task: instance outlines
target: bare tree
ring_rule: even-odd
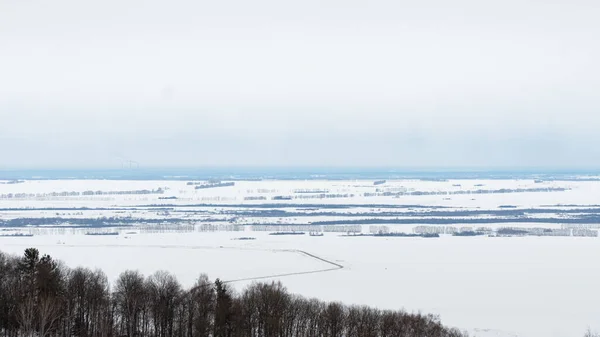
[[[0,254],[0,337],[52,337],[67,336],[90,337],[328,337],[467,337],[466,333],[444,327],[437,316],[407,313],[402,311],[384,311],[365,306],[346,306],[338,302],[330,303],[291,295],[280,282],[254,283],[238,294],[224,282],[217,279],[214,284],[203,274],[190,289],[184,291],[174,276],[164,271],[157,272],[145,279],[138,271],[126,271],[120,275],[112,292],[105,274],[101,271],[78,268],[70,270],[46,255],[41,256],[36,249],[28,249],[22,257],[18,258]],[[600,337],[590,331],[584,337]]]
[[[194,286],[188,293],[188,312],[189,318],[188,337],[209,337],[213,328],[212,324],[215,315],[214,311],[215,305],[215,294],[212,282],[211,282],[206,274],[201,274]]]
[[[56,324],[61,316],[61,308],[60,301],[57,297],[49,296],[43,296],[38,300],[37,305],[37,310],[38,314],[36,318],[39,328],[39,336],[42,337],[50,336],[50,335],[56,327]]]
[[[592,328],[588,328],[588,329],[585,334],[584,337],[600,337],[600,334],[596,332],[594,332],[590,329]]]
[[[142,311],[145,305],[146,292],[143,275],[136,271],[126,271],[120,275],[116,283],[114,297],[116,308],[118,312],[120,327],[118,330],[120,335],[133,336],[139,336],[141,327],[140,323]]]
[[[346,314],[345,309],[343,305],[339,303],[329,303],[326,308],[323,314],[324,318],[324,327],[325,337],[342,337],[344,332],[344,327],[346,323]]]
[[[151,314],[154,325],[154,335],[158,337],[172,337],[174,330],[174,320],[176,311],[181,299],[181,287],[176,278],[167,272],[163,271],[158,271],[147,279],[147,288]]]

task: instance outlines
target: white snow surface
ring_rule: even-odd
[[[73,207],[95,207],[121,205],[206,203],[215,204],[244,204],[273,203],[272,196],[295,196],[294,191],[302,189],[315,189],[326,190],[332,194],[354,194],[353,198],[309,199],[299,199],[275,201],[279,203],[310,204],[320,203],[345,204],[380,204],[442,206],[469,208],[495,208],[501,205],[515,205],[521,207],[561,204],[591,204],[596,202],[595,196],[600,192],[600,181],[550,181],[536,184],[533,180],[455,180],[443,181],[391,180],[383,185],[374,186],[372,180],[325,181],[300,181],[296,180],[284,181],[267,180],[263,181],[236,181],[235,186],[195,190],[193,186],[188,186],[185,181],[135,181],[113,180],[33,180],[18,184],[0,185],[0,195],[11,193],[37,193],[103,191],[121,191],[165,189],[165,194],[156,195],[112,195],[69,197],[52,197],[17,199],[0,199],[0,207],[62,207],[66,203]],[[493,190],[502,188],[510,189],[525,188],[566,188],[571,189],[563,192],[445,195],[446,192],[459,191]],[[374,193],[378,188],[382,191],[403,189],[407,191],[440,192],[436,195],[406,195],[396,198],[389,196],[377,196],[365,197],[363,193]],[[260,197],[266,197],[267,201],[248,201],[244,197]],[[177,196],[177,200],[160,200],[159,197]]]
[[[600,255],[600,238],[576,237],[460,237],[444,236],[435,239],[413,238],[343,237],[328,232],[323,237],[297,236],[269,236],[267,232],[247,232],[143,234],[111,236],[59,235],[37,235],[33,237],[0,237],[0,251],[21,254],[25,248],[36,247],[73,267],[80,266],[103,269],[113,282],[123,270],[136,269],[148,275],[158,270],[166,270],[176,275],[184,285],[191,285],[200,273],[207,273],[212,279],[235,280],[293,274],[263,279],[268,281],[280,279],[291,292],[325,300],[439,314],[443,323],[470,331],[472,336],[487,337],[582,337],[586,328],[600,329],[600,271],[596,265]],[[42,193],[95,190],[116,191],[167,188],[164,195],[131,195],[0,199],[0,208],[55,207],[112,207],[149,204],[186,204],[196,203],[231,204],[274,203],[270,198],[277,195],[291,195],[295,189],[322,189],[334,193],[356,193],[354,198],[283,200],[276,203],[313,204],[372,204],[446,206],[468,209],[495,209],[505,204],[522,208],[552,205],[598,205],[600,182],[557,181],[537,183],[531,180],[456,180],[443,182],[410,180],[389,181],[381,186],[373,186],[372,181],[266,181],[236,182],[236,186],[198,190],[179,181],[50,180],[0,185],[0,193]],[[445,195],[446,191],[509,188],[533,188],[558,187],[571,189],[563,192]],[[442,194],[425,196],[409,195],[398,197],[363,197],[362,193],[373,192],[378,188],[437,191]],[[0,211],[0,220],[36,214],[29,211]],[[116,215],[115,211],[89,210],[85,217]],[[338,270],[327,263],[304,254],[301,250],[343,266]],[[244,201],[245,196],[267,196],[267,201]],[[232,283],[239,289],[253,281],[247,280]],[[41,211],[35,216],[52,216],[55,211]],[[232,240],[243,236],[257,237],[251,241]],[[355,212],[356,209],[340,209],[339,212]],[[177,200],[158,200],[175,195]]]
[[[600,242],[597,238],[551,237],[496,238],[488,237],[458,237],[444,236],[438,239],[406,238],[344,237],[328,234],[323,237],[297,236],[270,236],[266,233],[251,232],[255,241],[239,241],[231,239],[250,233],[223,233],[150,234],[110,237],[75,235],[20,238],[0,238],[1,250],[17,254],[32,246],[66,262],[69,266],[84,266],[103,269],[113,281],[123,270],[134,269],[149,274],[162,269],[177,275],[183,284],[191,285],[201,272],[213,277],[228,280],[329,269],[326,263],[289,250],[299,249],[343,265],[343,269],[300,275],[278,277],[291,292],[326,300],[369,305],[386,308],[439,314],[445,324],[470,330],[475,336],[522,336],[541,337],[580,336],[587,327],[598,323],[600,315],[600,294],[597,290],[600,279],[595,263],[600,257]],[[252,281],[234,282],[239,289]]]

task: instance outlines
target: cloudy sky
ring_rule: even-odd
[[[143,167],[269,166],[520,167],[600,167],[600,3],[596,0],[454,0],[311,0],[293,1],[271,0],[160,0],[45,1],[35,0],[0,0],[0,168],[120,168],[122,160],[135,160]]]

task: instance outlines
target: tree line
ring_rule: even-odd
[[[185,289],[173,275],[161,270],[147,277],[136,271],[124,271],[111,287],[104,271],[78,267],[73,269],[47,255],[41,255],[36,248],[28,248],[21,257],[0,253],[0,336],[8,337],[59,336],[119,337],[123,336],[158,337],[452,337],[465,337],[466,333],[443,326],[437,316],[402,311],[382,310],[365,306],[350,306],[335,302],[330,303],[291,294],[278,282],[253,284],[238,292],[225,282],[218,279],[212,283],[206,275],[201,275],[192,287]]]

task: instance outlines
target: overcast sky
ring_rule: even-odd
[[[74,1],[0,0],[0,168],[52,168],[85,167],[120,168],[123,160],[136,160],[142,167],[233,166],[549,167],[600,167],[600,2],[596,0],[504,0],[500,1],[394,0],[210,0],[130,0]]]

